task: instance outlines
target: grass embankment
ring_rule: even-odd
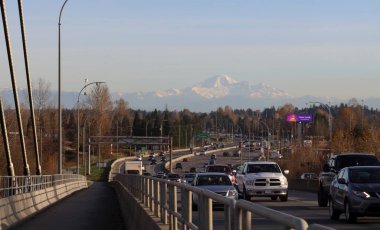
[[[99,167],[94,164],[91,165],[91,175],[87,175],[87,180],[92,181],[108,181],[108,175],[113,161],[109,161],[108,163],[107,161],[107,167]],[[80,173],[82,176],[84,173],[84,168],[81,168]]]

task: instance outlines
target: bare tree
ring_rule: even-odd
[[[92,124],[91,130],[95,130],[95,135],[99,135],[103,134],[110,129],[111,125],[110,121],[113,104],[111,100],[111,96],[110,96],[108,87],[105,85],[97,85],[91,89],[87,97],[88,103],[90,107],[90,111],[92,112],[91,116]]]

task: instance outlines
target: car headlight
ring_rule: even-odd
[[[361,198],[366,199],[370,198],[372,196],[368,193],[363,191],[352,190],[352,193],[357,196]]]
[[[285,185],[283,186],[288,185],[288,181],[287,181],[286,177],[282,177],[280,180],[281,185]]]
[[[235,189],[230,189],[232,190],[228,190],[227,195],[228,196],[237,196],[238,193],[237,192]]]

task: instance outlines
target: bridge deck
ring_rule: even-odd
[[[64,200],[48,208],[15,228],[20,229],[52,229],[56,230],[63,229],[68,229],[72,230],[81,229],[110,229],[121,230],[125,229],[121,213],[116,194],[112,188],[108,186],[106,182],[96,182],[87,189],[80,191]]]

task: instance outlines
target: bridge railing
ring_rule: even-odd
[[[0,198],[8,197],[19,194],[27,193],[40,190],[59,185],[66,184],[72,182],[87,180],[84,176],[75,174],[59,174],[55,175],[44,175],[40,176],[36,175],[32,176],[0,176]]]
[[[213,203],[216,202],[224,206],[224,230],[239,229],[251,230],[251,213],[255,214],[267,219],[287,229],[297,229],[301,230],[312,229],[332,229],[327,227],[319,225],[311,225],[310,227],[304,219],[277,211],[254,203],[242,200],[233,200],[207,190],[200,189],[189,185],[146,176],[117,174],[113,179],[128,189],[128,193],[132,194],[136,198],[153,213],[155,217],[159,218],[163,224],[169,224],[170,229],[176,230],[180,225],[182,229],[202,230],[205,229],[213,229]],[[193,221],[193,194],[198,195],[198,226]],[[181,207],[179,212],[178,203]],[[180,199],[177,195],[180,194]]]
[[[21,221],[47,207],[75,192],[88,187],[87,181],[85,176],[74,174],[64,174],[60,175],[28,176],[6,176],[0,177],[0,222],[1,224],[0,229],[6,229],[15,226]]]

